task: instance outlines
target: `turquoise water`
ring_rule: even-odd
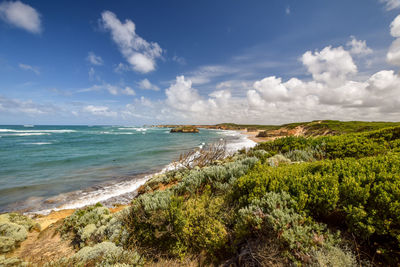
[[[139,186],[137,181],[143,181],[144,174],[155,173],[177,158],[181,152],[224,138],[239,140],[237,135],[220,131],[201,129],[200,134],[193,134],[169,133],[169,129],[112,126],[4,126],[0,126],[0,212],[13,210],[36,211],[63,206],[72,207],[82,206],[86,203],[126,194]]]

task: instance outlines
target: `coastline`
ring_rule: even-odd
[[[257,137],[258,133],[262,131],[263,130],[252,131],[248,132],[247,130],[239,130],[241,133],[247,136],[247,138],[257,143],[259,143],[273,140],[275,138],[267,137]]]
[[[164,172],[171,170],[174,162],[173,161],[160,170],[152,173],[143,174],[130,180],[123,181],[115,184],[116,187],[123,187],[125,184],[130,186],[125,189],[123,193],[119,192],[114,195],[108,195],[105,197],[100,194],[96,197],[89,200],[82,196],[81,191],[77,192],[71,192],[67,193],[71,197],[75,197],[71,202],[63,204],[57,207],[43,210],[27,212],[23,212],[23,214],[30,216],[41,225],[43,229],[56,222],[69,216],[78,209],[95,204],[100,202],[109,208],[111,212],[115,212],[129,206],[129,201],[118,201],[124,194],[129,195],[130,199],[136,197],[138,189],[153,177]],[[219,130],[223,136],[234,138],[227,143],[227,150],[233,153],[244,147],[249,148],[262,141],[255,137],[257,133],[242,131],[244,130]],[[65,197],[65,195],[53,197],[55,199],[58,197]]]

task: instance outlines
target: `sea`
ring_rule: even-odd
[[[253,147],[255,143],[239,132],[208,129],[200,129],[200,133],[171,133],[169,128],[126,126],[67,126],[1,125],[0,130],[0,213],[14,211],[47,214],[53,210],[74,209],[101,202],[106,205],[123,204],[129,203],[136,194],[137,189],[155,174],[170,169],[171,163],[179,159],[180,154],[223,140],[227,145],[227,149],[232,153],[238,149]]]

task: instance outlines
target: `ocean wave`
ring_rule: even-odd
[[[100,134],[104,134],[117,135],[132,135],[136,133],[128,132],[113,132],[103,131],[101,132],[100,133]]]
[[[47,135],[52,135],[49,133],[9,133],[5,134],[2,134],[2,136],[12,136],[10,137],[15,136],[32,136]]]
[[[0,132],[4,132],[21,133],[72,133],[77,131],[75,130],[64,129],[58,130],[23,130],[5,129],[0,129]]]
[[[122,127],[124,128],[120,127],[122,128],[118,128],[118,130],[134,130],[140,132],[144,132],[148,130],[147,128],[143,128],[131,127]]]
[[[84,191],[82,190],[61,194],[46,201],[51,203],[56,202],[61,202],[67,199],[74,199],[55,208],[50,208],[37,211],[30,212],[30,213],[46,215],[53,211],[68,209],[76,209],[95,204],[100,202],[104,203],[113,198],[116,198],[123,195],[135,192],[142,185],[148,180],[156,174],[151,174],[153,175],[148,175],[141,178],[137,178],[135,179],[102,186],[96,186],[96,189],[92,191]],[[121,201],[117,202],[120,203]]]
[[[49,142],[33,142],[31,143],[24,143],[22,144],[31,145],[48,145],[53,143]]]

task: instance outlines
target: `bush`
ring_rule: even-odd
[[[307,220],[304,216],[296,212],[296,203],[286,192],[280,193],[268,192],[262,198],[253,200],[249,205],[239,210],[237,222],[235,226],[236,236],[244,238],[255,233],[268,236],[274,236],[281,244],[281,249],[290,251],[290,255],[295,255],[296,258],[292,258],[292,260],[310,263],[313,261],[317,261],[317,257],[309,259],[316,252],[320,253],[323,252],[332,251],[341,252],[338,246],[340,239],[336,236],[331,234],[324,225],[315,223],[311,220]],[[354,256],[350,254],[340,253],[344,257],[343,261],[354,262]]]
[[[293,150],[286,153],[284,155],[286,158],[293,162],[311,162],[316,161],[316,158],[313,156],[317,153],[316,152],[309,149],[307,150]]]
[[[58,229],[62,235],[66,235],[70,233],[73,235],[73,243],[79,247],[83,247],[91,243],[93,235],[100,232],[104,230],[104,226],[110,221],[112,217],[108,208],[104,207],[100,204],[96,204],[95,206],[90,206],[83,209],[79,209],[75,211],[72,215],[64,219],[63,223]]]
[[[210,166],[191,170],[187,175],[183,177],[179,184],[173,188],[174,192],[179,195],[187,193],[195,194],[196,193],[203,190],[203,188],[206,184],[210,184],[214,190],[218,190],[225,191],[229,186],[233,184],[235,180],[245,174],[255,165],[258,160],[254,157],[249,157],[235,161],[226,163],[222,165]],[[226,186],[223,184],[228,184]]]
[[[312,152],[314,158],[319,160],[325,158],[332,159],[350,157],[358,158],[383,154],[392,149],[399,149],[400,127],[394,127],[380,130],[362,133],[341,135],[339,136],[323,136],[314,138],[296,137],[291,136],[277,139],[271,142],[260,143],[253,149],[256,150],[262,149],[270,153],[275,154],[280,153],[285,154],[295,150],[309,151]]]
[[[228,240],[228,235],[224,225],[221,219],[221,209],[223,205],[223,200],[220,198],[211,198],[208,192],[197,198],[190,199],[184,203],[182,210],[182,239],[186,248],[192,253],[197,254],[204,250],[210,255],[215,256],[224,249]]]
[[[69,258],[63,258],[58,261],[46,264],[47,267],[54,266],[60,267],[61,266],[102,266],[106,267],[111,266],[143,266],[144,262],[143,258],[136,252],[128,251],[120,247],[117,247],[114,243],[108,242],[103,242],[91,247],[85,247],[80,250],[73,256]]]
[[[318,219],[328,221],[333,215],[341,217],[350,231],[354,232],[359,239],[379,244],[378,248],[381,253],[391,253],[400,248],[400,192],[400,154],[389,154],[376,157],[370,157],[359,159],[348,158],[346,159],[289,165],[273,168],[267,165],[257,164],[255,168],[246,175],[238,179],[234,187],[233,199],[239,199],[240,205],[245,206],[263,197],[266,193],[286,191],[291,195],[296,202],[296,208],[297,212],[304,211]]]
[[[8,213],[0,215],[0,253],[10,252],[16,248],[23,241],[27,238],[29,231],[34,230],[39,230],[40,226],[28,217],[17,213]]]
[[[20,267],[31,266],[26,262],[25,262],[19,258],[11,257],[6,258],[4,255],[0,255],[0,266],[5,267]],[[0,242],[0,247],[1,245],[1,240]]]
[[[0,253],[6,253],[14,250],[17,243],[15,239],[11,237],[7,236],[0,236]]]

